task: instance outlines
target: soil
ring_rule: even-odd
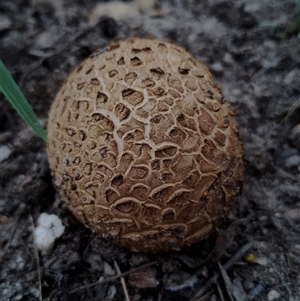
[[[245,175],[243,192],[227,220],[206,240],[177,252],[157,254],[137,254],[121,248],[109,240],[99,238],[77,221],[60,198],[53,185],[47,161],[44,142],[23,122],[2,95],[0,100],[0,228],[1,243],[0,256],[0,300],[7,300],[150,300],[198,300],[223,301],[269,300],[300,301],[300,56],[299,11],[294,0],[235,0],[182,1],[168,0],[160,1],[155,9],[135,16],[123,16],[116,19],[103,15],[94,26],[89,24],[89,17],[98,1],[2,0],[0,4],[1,25],[0,32],[0,56],[20,86],[43,125],[46,125],[50,105],[64,79],[75,66],[98,49],[104,49],[111,41],[132,36],[152,36],[163,39],[169,39],[184,47],[209,67],[216,80],[221,86],[225,97],[235,110],[244,146]],[[66,229],[49,254],[40,253],[33,242],[33,230],[39,215],[44,212],[59,215]],[[124,275],[124,282],[118,275],[118,268]],[[100,279],[101,284],[92,285]]]

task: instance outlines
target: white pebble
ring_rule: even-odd
[[[115,275],[115,271],[105,260],[104,262],[104,275],[111,276]]]
[[[111,285],[108,290],[107,297],[106,295],[106,300],[110,301],[114,299],[115,296],[117,291],[116,292],[116,287],[113,285]]]
[[[25,263],[24,259],[20,256],[19,255],[16,259],[17,267],[19,269],[23,269],[23,268],[25,264]]]
[[[262,266],[267,266],[268,264],[268,258],[266,257],[259,257],[256,259],[256,263]]]
[[[296,167],[300,165],[300,156],[296,155],[294,155],[286,159],[285,164],[286,167],[292,167],[296,166]]]
[[[45,213],[42,213],[39,217],[37,221],[37,226],[34,231],[34,241],[38,249],[42,251],[46,254],[48,254],[51,250],[53,246],[56,239],[60,237],[63,233],[65,228],[62,223],[58,216],[57,216],[53,214],[49,215]]]
[[[0,148],[0,162],[1,162],[7,159],[9,156],[11,152],[11,149],[6,145],[1,145]]]
[[[271,290],[268,294],[268,296],[267,294],[268,301],[272,301],[277,299],[281,296],[280,295],[276,290]]]
[[[92,11],[90,15],[90,23],[93,24],[97,21],[100,17],[105,15],[113,18],[117,20],[121,19],[125,17],[134,17],[139,15],[139,11],[137,6],[136,3],[130,2],[131,3],[126,3],[119,1],[110,1],[112,2],[101,3],[97,4],[95,8]]]

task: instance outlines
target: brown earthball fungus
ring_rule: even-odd
[[[207,68],[184,49],[170,42],[148,39],[132,38],[112,43],[105,52],[94,54],[75,69],[63,84],[51,108],[48,125],[48,142],[47,150],[51,169],[62,197],[78,219],[99,235],[113,238],[132,251],[159,252],[169,250],[176,250],[206,238],[211,231],[228,213],[241,189],[243,168],[242,159],[242,148],[232,110],[222,97],[220,86],[216,84]]]

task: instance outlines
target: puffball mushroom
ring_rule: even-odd
[[[49,141],[47,148],[50,166],[61,195],[77,218],[95,232],[104,237],[111,237],[132,251],[156,252],[179,249],[205,238],[221,221],[235,203],[236,197],[241,192],[243,167],[242,160],[242,148],[233,112],[222,96],[220,87],[216,84],[207,68],[184,49],[172,43],[155,39],[130,38],[112,43],[106,51],[94,54],[77,67],[65,81],[51,108],[47,129]]]

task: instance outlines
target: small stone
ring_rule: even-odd
[[[215,73],[219,74],[223,73],[224,68],[223,67],[221,63],[219,62],[215,62],[214,64],[210,65],[210,69]]]
[[[296,70],[293,70],[289,72],[285,77],[283,81],[284,81],[285,85],[290,85],[295,77],[296,75]]]
[[[94,272],[98,272],[102,270],[103,268],[103,262],[101,256],[98,255],[100,254],[95,254],[95,253],[93,254],[89,254],[89,256],[85,256],[85,257],[84,261],[89,264],[91,268]]]
[[[249,293],[248,294],[248,299],[251,300],[252,300],[258,296],[264,289],[264,287],[260,284],[257,285],[251,289]]]
[[[134,17],[139,15],[139,10],[136,4],[137,3],[126,3],[119,1],[110,1],[112,2],[103,3],[99,3],[93,10],[90,15],[90,23],[94,23],[102,16],[108,16],[113,18],[117,20],[127,17]]]
[[[223,59],[224,62],[231,65],[232,64],[234,63],[232,56],[230,53],[226,52]]]
[[[269,218],[265,215],[261,216],[258,218],[260,221],[265,221]]]
[[[8,224],[10,221],[9,217],[8,217],[4,215],[0,215],[0,224]]]
[[[116,287],[113,285],[111,285],[108,290],[108,292],[105,300],[109,301],[113,300],[117,292]]]
[[[256,263],[262,266],[267,266],[268,264],[268,258],[266,257],[259,257],[256,259]]]
[[[1,19],[0,26],[0,31],[6,30],[11,28],[12,24],[12,22],[8,16],[4,14],[1,13],[0,16],[0,21]]]
[[[154,268],[150,268],[142,270],[130,274],[128,280],[129,283],[133,286],[139,288],[151,288],[156,287],[159,283],[156,279],[155,277],[156,271]]]
[[[1,132],[0,135],[0,144],[2,144],[6,142],[10,139],[11,139],[12,135],[10,131],[4,131],[6,132]],[[1,21],[1,17],[0,19]]]
[[[140,294],[135,294],[132,300],[133,301],[139,301],[143,300]]]
[[[234,296],[236,300],[242,301],[246,301],[247,299],[247,297],[243,287],[241,278],[239,277],[233,280],[232,286],[233,296]]]
[[[277,299],[281,296],[280,295],[277,291],[272,289],[268,294],[267,296],[268,300],[268,301],[272,301]]]
[[[111,276],[115,275],[115,271],[105,260],[104,262],[104,275]]]
[[[294,155],[286,159],[285,164],[285,166],[289,168],[292,167],[298,167],[300,164],[300,156],[296,155]]]
[[[288,210],[284,213],[284,217],[287,219],[298,220],[300,220],[300,208],[296,208]]]
[[[300,251],[300,244],[295,244],[293,247],[293,249],[295,249],[299,251]]]
[[[11,153],[11,149],[6,145],[1,145],[0,148],[0,162],[1,162],[7,159]]]

